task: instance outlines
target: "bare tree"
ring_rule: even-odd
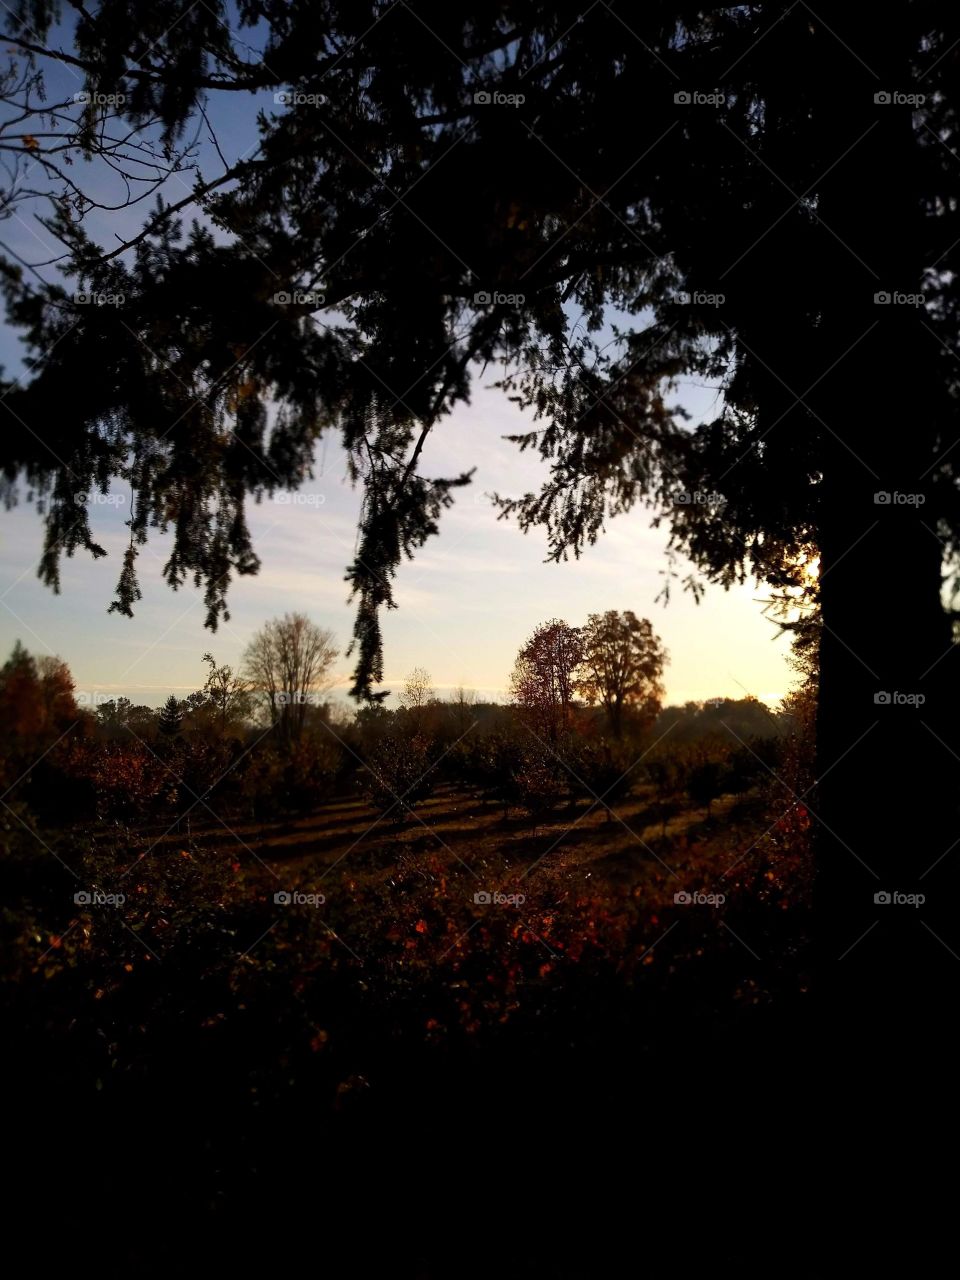
[[[215,713],[220,734],[225,734],[228,724],[244,720],[251,712],[253,701],[249,682],[227,665],[218,666],[210,652],[203,654],[203,662],[209,665],[209,672],[203,692]]]
[[[332,632],[317,626],[301,613],[287,613],[281,618],[271,620],[255,635],[245,650],[243,668],[245,676],[268,713],[282,740],[288,744],[298,740],[302,734],[307,704],[320,699],[320,695],[331,687],[330,670],[339,653]]]
[[[403,692],[398,695],[399,704],[406,710],[421,710],[435,696],[429,673],[423,667],[415,667],[406,678]]]
[[[477,693],[471,689],[466,689],[461,685],[455,691],[451,700],[455,712],[461,737],[465,733],[472,718],[472,708],[477,704]]]
[[[410,715],[418,732],[422,724],[424,708],[435,697],[429,673],[423,667],[416,667],[407,675],[403,690],[398,696],[399,706]]]

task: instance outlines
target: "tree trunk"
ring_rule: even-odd
[[[621,701],[616,700],[608,703],[608,709],[611,731],[613,738],[617,741],[621,741],[623,734],[623,707]]]
[[[936,456],[938,422],[937,341],[923,326],[924,310],[901,301],[877,302],[875,294],[921,294],[926,232],[915,183],[918,141],[909,106],[873,102],[877,90],[910,90],[908,17],[898,12],[866,30],[849,16],[836,35],[856,48],[866,67],[831,46],[828,102],[823,109],[823,165],[850,149],[822,183],[816,212],[824,228],[823,321],[811,336],[814,356],[805,385],[820,379],[806,401],[826,445],[819,529],[822,632],[816,799],[811,810],[818,824],[815,902],[822,990],[836,998],[840,1017],[917,1008],[921,994],[946,990],[960,978],[954,888],[959,850],[947,851],[960,832],[957,820],[956,664],[947,617],[941,603],[942,547],[936,535],[931,469]]]

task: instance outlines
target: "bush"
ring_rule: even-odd
[[[723,793],[724,770],[720,762],[709,760],[695,765],[689,772],[686,785],[687,793],[693,804],[706,809],[708,816],[713,802]]]
[[[760,774],[765,772],[762,765],[750,751],[744,747],[733,752],[729,758],[725,781],[726,788],[737,796],[741,796],[757,783]]]
[[[688,768],[687,762],[678,755],[663,753],[645,761],[643,767],[648,781],[654,792],[659,803],[663,803],[685,791]]]
[[[107,743],[99,750],[93,763],[93,781],[96,789],[98,817],[102,820],[133,822],[142,820],[153,806],[176,784],[168,769],[152,752],[138,744]]]
[[[635,758],[622,749],[604,741],[579,743],[566,754],[574,775],[569,779],[575,795],[585,798],[594,804],[599,800],[606,811],[607,819],[611,818],[611,810],[615,804],[629,796],[636,779]]]
[[[542,750],[530,750],[523,753],[523,758],[514,780],[516,790],[517,802],[534,817],[543,816],[555,811],[569,794],[562,766],[552,756]]]
[[[280,816],[285,812],[310,810],[328,800],[350,773],[345,764],[347,755],[336,742],[305,738],[285,748],[271,740],[258,745],[242,762],[242,778],[230,787],[239,786],[255,816]],[[223,783],[231,782],[232,774],[228,774]]]
[[[368,757],[365,787],[368,803],[382,816],[392,813],[396,820],[401,821],[419,804],[432,794],[437,779],[435,743],[418,733],[409,738],[391,734],[382,738]]]
[[[478,792],[485,803],[492,800],[503,806],[505,817],[510,806],[519,803],[517,776],[523,764],[523,752],[516,742],[502,734],[491,734],[461,745],[457,750],[457,766],[460,782]]]
[[[309,742],[301,742],[292,745],[284,759],[281,777],[282,802],[288,810],[310,810],[330,798],[335,786],[339,761],[336,753]]]

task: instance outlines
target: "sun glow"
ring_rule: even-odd
[[[820,555],[818,554],[812,557],[803,565],[801,571],[804,586],[811,586],[816,585],[819,579],[820,571]]]

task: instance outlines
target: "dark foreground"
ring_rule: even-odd
[[[25,1083],[7,1099],[18,1208],[12,1229],[31,1223],[29,1252],[42,1273],[81,1260],[102,1275],[161,1275],[202,1269],[283,1272],[294,1268],[329,1277],[592,1276],[733,1274],[743,1276],[940,1275],[956,1187],[949,1173],[956,1130],[956,1066],[950,1035],[921,1009],[900,1029],[854,1019],[827,1035],[808,1011],[794,1009],[727,1024],[674,1025],[650,1041],[636,1028],[578,1043],[568,1029],[552,1028],[538,1044],[511,1044],[453,1060],[439,1051],[397,1047],[392,1071],[377,1090],[359,1081],[335,1103],[300,1086],[260,1106],[245,1093],[245,1064],[171,1054],[147,1088],[115,1089],[107,1099],[64,1084],[53,1094]]]
[[[77,913],[44,860],[7,865],[7,891],[35,915],[13,921],[29,947],[42,918],[64,931],[39,962],[19,952],[20,980],[5,987],[8,1233],[41,1275],[80,1264],[103,1276],[306,1271],[335,1278],[692,1276],[803,1277],[945,1274],[956,1189],[951,1173],[957,1124],[954,961],[859,947],[829,981],[810,979],[812,952],[800,851],[777,833],[758,843],[765,815],[666,838],[659,852],[691,887],[709,888],[740,848],[753,851],[726,885],[723,919],[673,905],[671,877],[616,824],[600,823],[568,854],[552,850],[525,879],[522,921],[474,906],[474,877],[509,890],[530,861],[530,836],[482,813],[466,821],[457,799],[436,819],[459,823],[433,851],[421,826],[388,833],[339,862],[336,848],[304,853],[298,833],[269,857],[290,884],[325,886],[327,913],[278,914],[269,867],[236,873],[203,843],[135,864],[123,918]],[[106,864],[131,865],[113,843],[77,850],[103,881]],[[543,850],[557,837],[540,828]]]

